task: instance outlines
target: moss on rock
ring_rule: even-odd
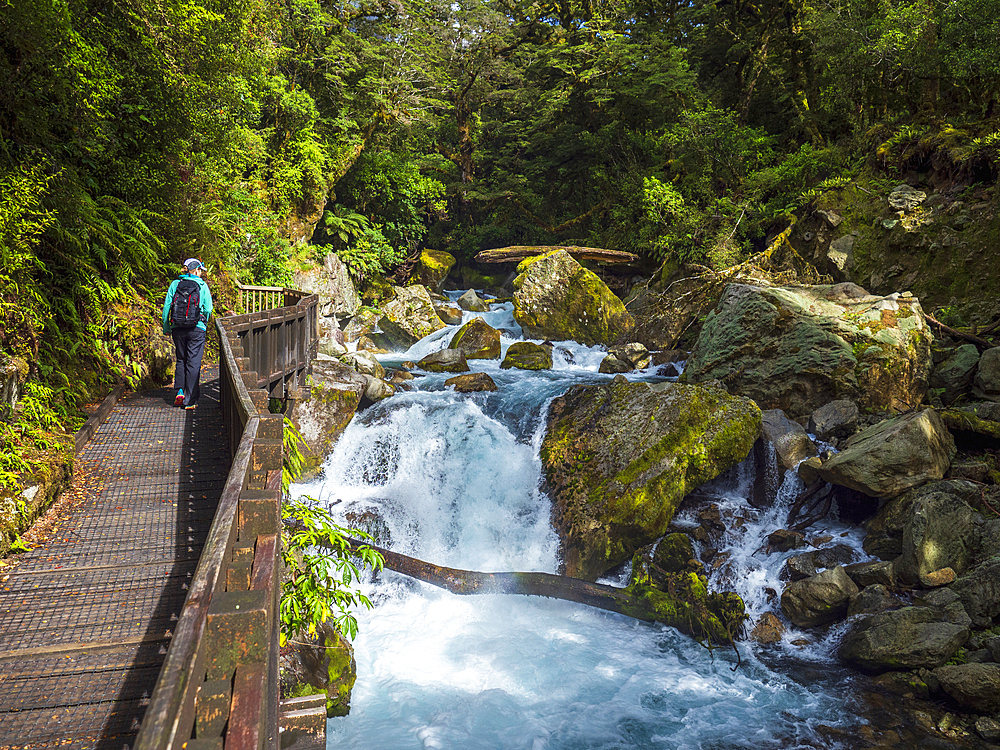
[[[667,382],[655,384],[631,383],[619,375],[611,384],[573,387],[550,405],[547,430],[540,450],[548,490],[554,502],[554,523],[562,539],[566,574],[591,580],[615,565],[629,559],[633,552],[663,535],[685,494],[746,457],[759,434],[761,412],[751,400],[731,396],[717,386],[690,386]]]

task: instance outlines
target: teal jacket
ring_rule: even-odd
[[[164,334],[170,335],[172,326],[169,321],[170,309],[177,286],[181,279],[192,279],[200,286],[199,292],[200,308],[204,321],[200,321],[196,324],[197,328],[207,331],[207,326],[205,321],[209,321],[213,308],[213,303],[211,293],[207,284],[199,277],[193,274],[183,273],[171,283],[164,301],[162,313],[162,326]]]

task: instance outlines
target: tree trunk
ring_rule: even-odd
[[[624,589],[559,575],[536,572],[510,572],[488,573],[443,567],[371,545],[367,545],[383,555],[386,568],[446,589],[458,595],[489,594],[514,594],[546,597],[571,601],[649,622],[655,622],[674,627],[712,647],[735,642],[733,633],[740,630],[745,617],[742,600],[734,594],[708,593],[704,587],[704,581],[694,574],[676,574],[668,592],[646,585],[632,585]],[[354,542],[354,546],[362,546],[362,542]]]

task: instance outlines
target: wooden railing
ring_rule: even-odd
[[[275,750],[278,745],[278,612],[280,585],[280,477],[282,462],[283,415],[269,413],[270,398],[292,396],[300,389],[317,346],[317,297],[300,295],[295,306],[215,320],[220,343],[220,399],[233,461],[209,534],[134,747],[138,750]]]
[[[290,307],[298,305],[308,294],[301,291],[283,287],[249,286],[236,284],[240,292],[239,299],[239,309],[242,314],[258,312],[275,309],[281,307]]]

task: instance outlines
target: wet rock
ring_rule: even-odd
[[[413,268],[407,285],[422,285],[436,292],[440,292],[449,273],[456,263],[456,258],[447,252],[430,249],[423,249],[419,259]]]
[[[519,341],[510,345],[501,364],[501,369],[519,369],[536,371],[541,370],[551,369],[553,364],[552,355],[552,347],[525,341]]]
[[[665,377],[679,377],[681,373],[680,368],[674,363],[669,363],[658,367],[655,374]]]
[[[350,527],[368,534],[372,537],[374,544],[384,547],[390,546],[392,541],[390,527],[378,509],[367,508],[363,510],[348,510],[344,515],[346,520]]]
[[[334,359],[338,359],[349,351],[342,341],[338,341],[335,337],[328,337],[321,340],[318,347],[318,354]]]
[[[622,303],[594,273],[584,268],[565,251],[560,250],[523,260],[518,267],[519,276],[515,279],[514,316],[527,337],[540,339],[573,340],[588,345],[611,344],[633,327],[634,321]]]
[[[418,367],[430,372],[451,372],[455,373],[466,372],[470,370],[463,352],[457,349],[444,349],[424,356],[417,364]]]
[[[616,374],[629,372],[633,370],[632,365],[628,362],[620,359],[612,354],[608,354],[602,360],[599,367],[599,372],[605,374]]]
[[[982,484],[988,484],[992,482],[991,469],[990,464],[980,461],[966,461],[954,460],[945,476],[949,479],[962,479]]]
[[[810,415],[807,430],[821,440],[828,442],[832,439],[842,439],[847,438],[854,434],[858,427],[859,409],[853,401],[841,399],[830,402],[822,406]]]
[[[461,309],[472,312],[489,312],[489,305],[479,297],[475,290],[469,289],[457,299],[457,303]]]
[[[463,393],[489,391],[497,391],[497,385],[487,373],[478,372],[465,374],[450,378],[445,381],[445,386],[453,386],[457,392]]]
[[[395,324],[414,338],[414,342],[444,327],[443,321],[438,317],[429,293],[426,287],[419,285],[405,287],[393,287],[395,297],[381,306],[385,317],[378,325],[385,331],[387,322]]]
[[[974,380],[973,394],[978,398],[1000,403],[1000,347],[994,347],[987,350],[981,355]]]
[[[880,561],[878,562],[868,562],[856,563],[845,566],[845,570],[855,583],[862,589],[872,585],[879,584],[891,589],[896,587],[895,571],[892,561]]]
[[[802,426],[788,418],[786,414],[779,409],[770,409],[762,411],[762,432],[765,438],[774,445],[781,466],[786,470],[795,468],[800,461],[808,457],[817,455],[818,451]]]
[[[391,384],[380,378],[370,376],[366,376],[367,382],[364,393],[364,400],[370,403],[375,403],[395,395],[396,390]]]
[[[462,350],[467,359],[499,359],[501,352],[501,336],[499,331],[493,328],[481,318],[474,318],[459,329],[450,341],[449,348]]]
[[[347,365],[359,373],[382,379],[385,375],[385,370],[372,353],[360,351],[348,353],[341,358],[341,362]]]
[[[759,410],[750,400],[733,397],[719,388],[680,385],[676,383],[632,383],[618,376],[611,383],[574,386],[551,403],[541,453],[546,486],[553,501],[553,522],[563,542],[566,575],[591,579],[631,557],[634,551],[664,535],[683,496],[747,456],[759,429]]]
[[[818,471],[822,464],[822,460],[817,456],[804,459],[797,467],[797,473],[799,477],[807,487],[812,485],[820,479]]]
[[[322,693],[327,695],[327,717],[346,716],[350,708],[351,691],[356,680],[357,672],[353,649],[349,641],[328,623],[320,623],[314,637],[301,635],[279,650],[279,684],[282,698]]]
[[[850,617],[875,614],[900,607],[902,602],[884,586],[880,584],[872,584],[850,598],[847,614]]]
[[[629,364],[632,369],[645,369],[649,367],[651,363],[651,354],[641,343],[631,343],[609,347],[608,353],[620,360]]]
[[[858,490],[872,497],[894,497],[912,488],[943,478],[956,452],[954,440],[933,408],[884,420],[854,435],[841,452],[824,461],[818,472],[821,478],[829,482]]]
[[[758,643],[767,644],[780,642],[786,630],[785,626],[777,616],[770,612],[765,612],[758,620],[751,632],[750,638]]]
[[[824,571],[808,579],[791,583],[784,591],[781,598],[781,610],[796,627],[812,627],[841,619],[846,615],[850,598],[858,593],[858,588],[848,576],[842,567],[838,566]]]
[[[935,668],[947,662],[970,637],[969,618],[957,602],[942,608],[912,606],[869,616],[861,620],[851,629],[842,642],[839,652],[841,659],[864,668],[879,671],[894,669]]]
[[[850,563],[854,557],[854,550],[846,545],[841,544],[809,552],[789,558],[786,562],[785,568],[787,577],[794,581],[814,576],[818,571],[829,568]]]
[[[949,587],[950,591],[957,595],[966,611],[976,626],[982,628],[990,627],[994,618],[1000,615],[1000,557],[993,557],[980,564],[958,579]]]
[[[378,329],[367,333],[358,338],[358,349],[366,349],[370,347],[378,351],[405,351],[418,341],[418,337],[402,324],[394,322],[386,316],[379,318]]]
[[[979,352],[974,344],[966,344],[959,347],[946,359],[935,367],[930,378],[929,385],[931,389],[944,389],[939,398],[943,404],[950,405],[960,396],[968,392],[971,388],[976,373],[980,358]]]
[[[783,552],[803,547],[807,544],[804,535],[798,532],[782,529],[769,533],[768,540],[768,545],[771,551]]]
[[[964,573],[973,562],[977,539],[976,532],[981,516],[962,499],[975,493],[975,486],[960,479],[937,483],[936,490],[923,493],[914,499],[905,513],[901,553],[894,563],[898,580],[907,585],[913,585],[930,574],[943,568],[950,568],[957,574]]]
[[[689,352],[679,349],[666,349],[657,351],[651,353],[651,361],[653,365],[677,364],[685,361],[689,357]]]
[[[463,311],[458,307],[454,305],[441,303],[435,303],[434,308],[439,318],[447,325],[461,325],[463,318]]]
[[[792,556],[785,563],[781,576],[784,579],[795,581],[802,580],[814,576],[818,572],[810,554]]]
[[[938,679],[941,689],[962,706],[984,713],[993,713],[1000,712],[1000,664],[968,663],[966,664],[941,666],[933,671],[934,676]]]
[[[931,336],[918,301],[908,293],[879,297],[870,295],[858,296],[845,284],[829,286],[771,287],[730,283],[715,310],[706,318],[683,373],[688,382],[722,378],[731,392],[752,398],[763,408],[781,408],[793,419],[805,416],[833,400],[850,399],[863,409],[902,411],[917,406],[923,399],[931,366],[930,344]]]

